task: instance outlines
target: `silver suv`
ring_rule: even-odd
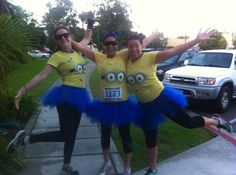
[[[190,60],[187,66],[182,67],[170,70],[166,72],[164,78],[163,82],[165,85],[169,85],[180,90],[188,97],[194,99],[210,100],[214,100],[215,103],[219,112],[224,112],[228,110],[232,103],[232,99],[236,97],[236,50],[225,50],[211,50],[201,51]]]

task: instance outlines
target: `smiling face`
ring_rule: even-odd
[[[132,39],[128,41],[128,53],[131,58],[135,59],[139,58],[142,54],[142,46],[141,42],[137,39]]]
[[[107,37],[103,42],[102,45],[103,52],[107,55],[107,57],[111,58],[115,56],[116,54],[117,49],[118,47],[118,43],[116,38],[112,36]]]
[[[56,43],[59,49],[60,50],[64,51],[71,50],[71,38],[70,34],[68,30],[64,28],[61,28],[57,30],[54,36],[54,37],[56,41]]]

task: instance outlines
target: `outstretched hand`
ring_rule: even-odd
[[[14,98],[14,103],[17,110],[19,110],[20,106],[19,108],[19,104],[23,95],[24,91],[25,91],[24,88],[20,88],[22,89],[18,89],[20,90],[18,91],[16,96]]]
[[[85,14],[87,14],[87,18],[91,20],[94,20],[94,12],[90,11],[89,11]]]
[[[93,26],[95,22],[94,16],[94,12],[90,11],[86,13],[87,17],[87,28],[89,29],[93,29]]]
[[[201,32],[201,28],[199,31],[197,36],[197,40],[199,40],[199,42],[210,39],[214,39],[210,37],[214,34],[215,34],[216,30],[215,32],[215,29],[208,28],[205,32]]]

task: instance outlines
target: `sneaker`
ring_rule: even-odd
[[[110,161],[104,161],[100,169],[99,168],[99,172],[98,175],[107,175],[112,169],[112,165]]]
[[[150,168],[148,169],[147,169],[144,175],[158,175],[157,170],[158,169],[153,170]]]
[[[67,165],[63,164],[62,169],[62,175],[79,175],[80,173],[76,170],[72,169],[74,168],[69,165]]]
[[[25,131],[23,130],[19,130],[21,131],[18,131],[16,135],[10,142],[7,147],[7,152],[10,153],[14,153],[19,147],[20,146],[24,145],[24,140],[23,140],[26,135],[27,135]]]
[[[123,175],[131,175],[131,168],[129,167],[125,168],[124,167]]]
[[[218,120],[219,123],[216,127],[220,129],[221,128],[225,130],[230,133],[234,132],[234,130],[231,124],[223,119],[222,117],[216,114],[215,114],[210,118],[217,120]]]

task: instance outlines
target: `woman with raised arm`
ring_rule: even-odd
[[[54,32],[54,37],[56,44],[56,52],[50,57],[45,66],[37,75],[22,87],[18,91],[15,97],[15,105],[18,110],[19,108],[19,103],[24,93],[37,86],[55,70],[56,70],[61,77],[62,81],[62,84],[49,90],[43,98],[43,105],[57,108],[59,119],[60,130],[41,133],[39,134],[27,134],[24,130],[20,130],[9,144],[6,150],[10,153],[15,152],[19,146],[22,146],[28,144],[40,142],[64,142],[64,163],[62,167],[62,173],[69,175],[79,175],[79,172],[71,167],[71,158],[75,142],[77,132],[80,122],[82,112],[85,112],[87,107],[91,101],[89,94],[85,86],[85,73],[84,71],[85,61],[80,53],[75,52],[72,48],[71,41],[72,41],[71,34],[68,28],[64,26],[58,26]],[[90,41],[92,34],[92,27],[90,23],[84,35],[84,39],[79,43],[85,47]]]
[[[156,165],[157,155],[157,133],[159,124],[164,121],[164,117],[166,116],[175,122],[186,128],[193,128],[202,127],[206,125],[214,125],[220,128],[222,128],[232,133],[232,126],[224,121],[223,119],[216,116],[209,118],[198,116],[191,117],[186,113],[185,108],[187,105],[186,99],[182,93],[170,87],[164,86],[158,79],[156,75],[156,65],[175,55],[179,54],[192,47],[198,43],[205,40],[210,39],[210,37],[214,32],[214,30],[208,30],[202,33],[200,31],[194,40],[167,50],[144,53],[142,53],[142,42],[143,38],[138,34],[131,35],[127,40],[129,58],[127,64],[127,80],[134,94],[138,100],[143,112],[136,124],[143,128],[146,140],[146,144],[148,151],[148,157],[150,162],[150,166],[145,173],[145,175],[157,175]]]
[[[103,175],[109,172],[112,168],[110,160],[110,154],[109,150],[110,144],[110,138],[112,130],[112,124],[118,126],[119,131],[122,141],[123,145],[123,149],[125,153],[124,175],[128,175],[131,174],[130,164],[132,153],[132,140],[130,134],[130,123],[136,119],[140,114],[140,113],[136,99],[133,97],[128,97],[127,89],[126,84],[126,64],[128,56],[128,52],[127,49],[117,52],[118,46],[118,33],[114,32],[107,32],[102,35],[101,39],[102,49],[103,53],[98,52],[94,52],[88,49],[83,47],[79,44],[75,42],[73,43],[73,47],[77,50],[81,52],[97,64],[98,71],[99,77],[99,86],[100,90],[98,99],[95,99],[87,113],[91,117],[101,122],[101,143],[103,151],[104,161],[99,171],[98,175]],[[154,33],[148,37],[144,41],[144,46],[151,42],[152,40],[159,33]]]

